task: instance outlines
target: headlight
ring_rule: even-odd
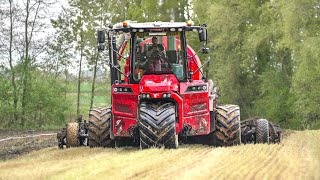
[[[147,99],[146,98],[150,99],[151,98],[150,94],[142,94],[139,96],[143,99]]]
[[[207,85],[201,85],[199,86],[191,86],[186,89],[186,92],[194,92],[207,91]]]
[[[162,98],[171,98],[172,95],[169,93],[164,93],[162,96]]]
[[[132,88],[128,87],[114,87],[113,89],[115,93],[124,93],[122,94],[128,93],[132,94],[133,92]]]

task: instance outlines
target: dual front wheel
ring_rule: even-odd
[[[176,133],[176,119],[175,108],[174,104],[170,102],[166,102],[162,103],[160,102],[156,103],[148,102],[142,102],[140,106],[140,116],[138,124],[139,128],[140,138],[140,148],[144,149],[145,148],[154,147],[177,148],[178,146],[178,136]]]

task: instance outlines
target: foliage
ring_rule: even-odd
[[[296,0],[288,3],[284,0],[276,1],[228,1],[214,0],[203,2],[198,0],[194,2],[195,19],[201,19],[202,23],[208,23],[210,41],[209,43],[214,61],[211,65],[211,74],[220,87],[221,103],[233,103],[240,104],[242,111],[242,119],[252,116],[260,116],[279,123],[288,128],[320,128],[319,117],[320,117],[319,104],[320,95],[319,90],[319,70],[320,56],[318,47],[320,36],[319,2],[308,0],[300,1]]]
[[[69,110],[70,105],[65,96],[65,88],[63,81],[50,74],[46,74],[42,72],[38,71],[32,71],[30,77],[30,82],[29,86],[30,90],[30,94],[26,100],[25,112],[26,112],[25,118],[26,120],[24,128],[49,128],[60,127],[65,124],[66,115]],[[1,105],[0,108],[0,118],[2,127],[21,127],[21,124],[17,122],[10,124],[8,123],[12,122],[13,114],[17,113],[19,117],[23,116],[22,115],[21,110],[22,106],[19,104],[18,111],[16,113],[12,106],[12,87],[10,86],[10,82],[7,77],[1,76],[0,79],[1,85],[2,83],[0,94],[1,99],[0,100]]]

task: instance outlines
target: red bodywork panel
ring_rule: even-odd
[[[183,100],[183,109],[182,113],[184,117],[184,123],[190,125],[192,129],[191,130],[190,135],[201,135],[208,134],[210,131],[210,119],[209,100],[208,87],[208,83],[205,82],[201,80],[194,80],[196,81],[188,82],[184,82],[180,83],[180,94]],[[191,86],[192,88],[193,86],[200,87],[206,86],[206,90],[198,91],[187,92],[187,88]]]
[[[139,106],[138,101],[138,97],[139,93],[137,84],[113,84],[112,87],[112,102],[113,128],[114,136],[120,136],[129,137],[129,133],[130,129],[134,127],[131,127],[137,124],[136,118],[137,120],[137,109]],[[115,88],[131,88],[133,92],[126,92],[117,90],[117,92],[115,92]]]
[[[195,72],[198,68],[202,65],[200,60],[198,56],[196,54],[194,57],[195,52],[189,45],[188,48],[188,56],[189,54],[188,61],[188,65],[189,71]],[[198,72],[197,72],[192,76],[192,80],[201,80],[202,78],[202,76],[199,70]],[[189,58],[192,57],[194,58]]]
[[[139,86],[139,88],[140,92],[144,93],[159,92],[178,92],[179,85],[179,81],[177,79],[174,74],[163,74],[161,75],[144,75],[140,81]]]
[[[199,135],[205,135],[210,133],[209,97],[207,91],[208,87],[208,83],[201,81],[202,77],[199,71],[192,76],[193,82],[179,82],[174,74],[150,75],[143,75],[139,84],[128,84],[128,80],[125,78],[125,84],[116,84],[112,85],[112,106],[113,122],[112,122],[114,137],[131,137],[133,128],[137,126],[139,103],[139,95],[142,93],[149,93],[152,99],[161,99],[163,93],[171,93],[172,99],[176,102],[178,121],[176,125],[176,131],[178,135],[186,124],[189,127],[191,127],[190,136]],[[201,65],[199,57],[197,56],[192,48],[188,46],[188,53],[189,57],[194,56],[194,59],[188,58],[188,69],[194,71],[198,69]],[[200,91],[193,91],[187,92],[187,88],[194,86],[207,86],[206,90]],[[125,67],[125,74],[130,74],[130,68],[129,59],[127,59]],[[116,91],[115,93],[114,88],[131,88],[133,92]],[[151,38],[149,38],[140,43],[143,48],[145,43],[151,44]],[[162,36],[162,44],[167,49],[167,38]],[[180,40],[176,38],[177,48],[180,44]]]

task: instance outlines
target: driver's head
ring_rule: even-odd
[[[158,43],[158,39],[155,35],[153,38],[152,36],[152,43],[153,45],[157,45]]]

